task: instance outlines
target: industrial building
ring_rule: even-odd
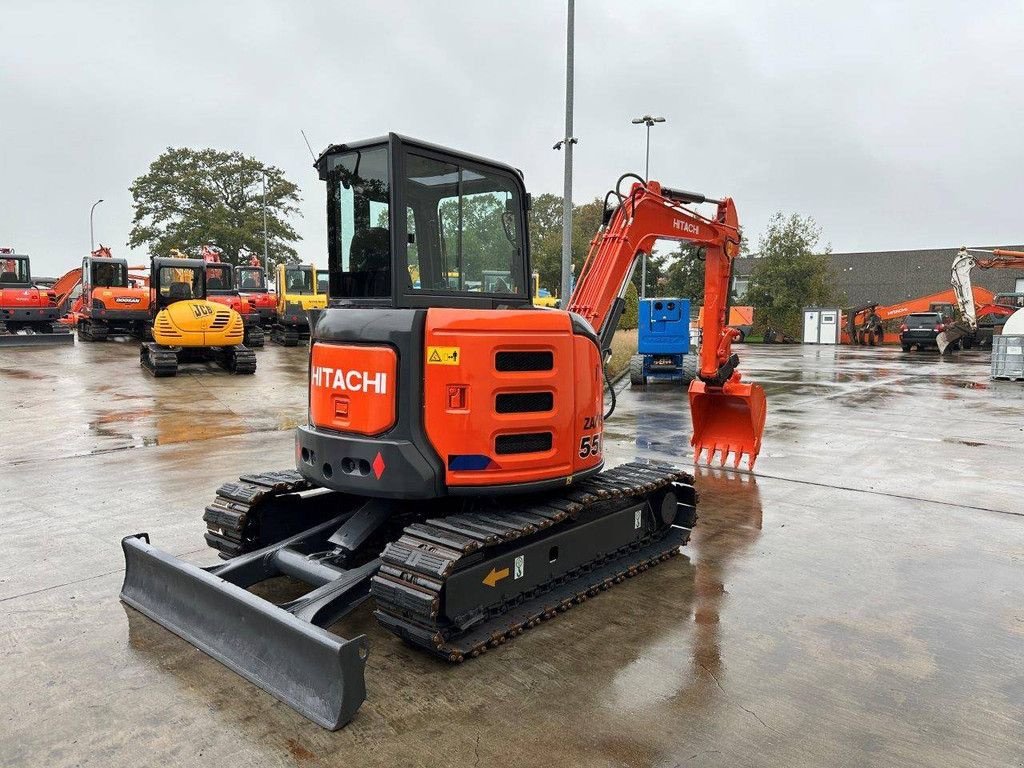
[[[828,255],[848,306],[857,306],[872,302],[888,304],[943,290],[950,285],[950,268],[959,246],[926,249],[833,253]],[[972,278],[974,284],[997,293],[1006,292],[1024,292],[1024,270],[976,270]],[[735,290],[740,297],[745,293],[758,255],[754,254],[735,260],[736,275]],[[1024,251],[1024,244],[981,246],[984,250],[1002,249]]]

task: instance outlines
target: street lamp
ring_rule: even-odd
[[[95,248],[94,238],[93,215],[96,206],[104,201],[103,199],[98,199],[92,206],[90,210],[90,239],[91,243],[90,250],[90,254]]]
[[[637,125],[641,124],[646,125],[647,129],[646,136],[646,150],[645,173],[645,181],[649,179],[649,161],[650,139],[650,129],[656,123],[661,123],[666,122],[665,117],[653,117],[649,115],[645,115],[641,117],[632,119],[632,123]]]
[[[265,170],[261,170],[262,177],[263,209],[263,228],[264,272],[265,276],[269,276],[268,247],[267,220],[267,197],[266,174]]]
[[[632,119],[632,123],[639,125],[641,124],[646,125],[646,148],[645,171],[644,177],[645,181],[649,181],[650,134],[650,129],[656,123],[662,123],[666,121],[664,117],[653,117],[646,113],[644,116]],[[645,252],[642,257],[641,284],[640,298],[646,298],[647,266],[647,255]]]

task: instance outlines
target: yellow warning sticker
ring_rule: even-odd
[[[459,365],[460,355],[460,347],[452,347],[428,346],[427,351],[427,363],[437,365]]]

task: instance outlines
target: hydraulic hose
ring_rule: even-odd
[[[613,414],[616,407],[616,396],[613,383],[611,382],[607,367],[606,365],[602,367],[605,382],[611,395],[611,404],[609,410],[603,415],[603,419],[606,420]]]

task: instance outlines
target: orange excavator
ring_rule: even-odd
[[[53,288],[36,284],[31,275],[29,256],[15,253],[13,248],[4,247],[0,249],[0,346],[20,346],[56,343],[73,343],[73,337],[62,329],[54,327],[59,315],[56,292]]]
[[[956,342],[977,333],[981,322],[988,316],[989,332],[1006,321],[1008,317],[1020,308],[1016,300],[1019,294],[998,295],[990,302],[979,305],[971,279],[971,272],[975,267],[983,269],[1007,269],[1024,270],[1024,252],[1001,249],[987,250],[964,247],[959,250],[951,268],[951,281],[961,318],[938,335],[936,339],[940,354],[945,354],[948,349],[957,347]],[[974,254],[988,254],[985,256],[978,256]]]
[[[335,729],[352,719],[365,697],[366,636],[345,639],[325,629],[370,598],[380,625],[409,644],[454,663],[482,654],[578,603],[679,553],[696,520],[693,475],[672,465],[637,461],[605,470],[603,444],[604,404],[605,362],[635,264],[661,238],[697,243],[706,248],[705,305],[699,378],[689,388],[695,460],[746,456],[752,466],[760,448],[766,409],[764,390],[741,379],[725,317],[731,270],[741,239],[733,200],[715,200],[629,175],[621,176],[565,311],[532,307],[526,193],[521,174],[511,166],[390,133],[378,139],[328,147],[315,164],[327,186],[330,306],[310,315],[309,423],[296,429],[294,469],[251,473],[223,485],[204,513],[207,541],[227,562],[204,569],[156,549],[145,532],[122,539],[126,568],[121,599],[324,727]],[[306,583],[310,590],[285,604],[274,604],[247,589],[282,574]],[[483,280],[485,271],[508,275],[499,282]],[[686,206],[712,203],[710,216]]]
[[[956,306],[956,294],[951,288],[941,291],[895,303],[891,305],[881,305],[877,302],[872,302],[844,311],[840,343],[867,346],[877,346],[886,343],[899,344],[899,332],[891,327],[893,322],[915,313],[939,311],[947,313]],[[974,286],[973,293],[975,301],[987,305],[992,302],[994,295],[990,290]]]
[[[133,285],[127,260],[113,257],[110,248],[101,246],[84,258],[79,269],[69,271],[55,285],[58,295],[58,304],[68,312],[61,321],[76,329],[79,342],[105,341],[109,335],[129,334],[143,339],[148,333],[150,325],[150,291],[148,287]]]

